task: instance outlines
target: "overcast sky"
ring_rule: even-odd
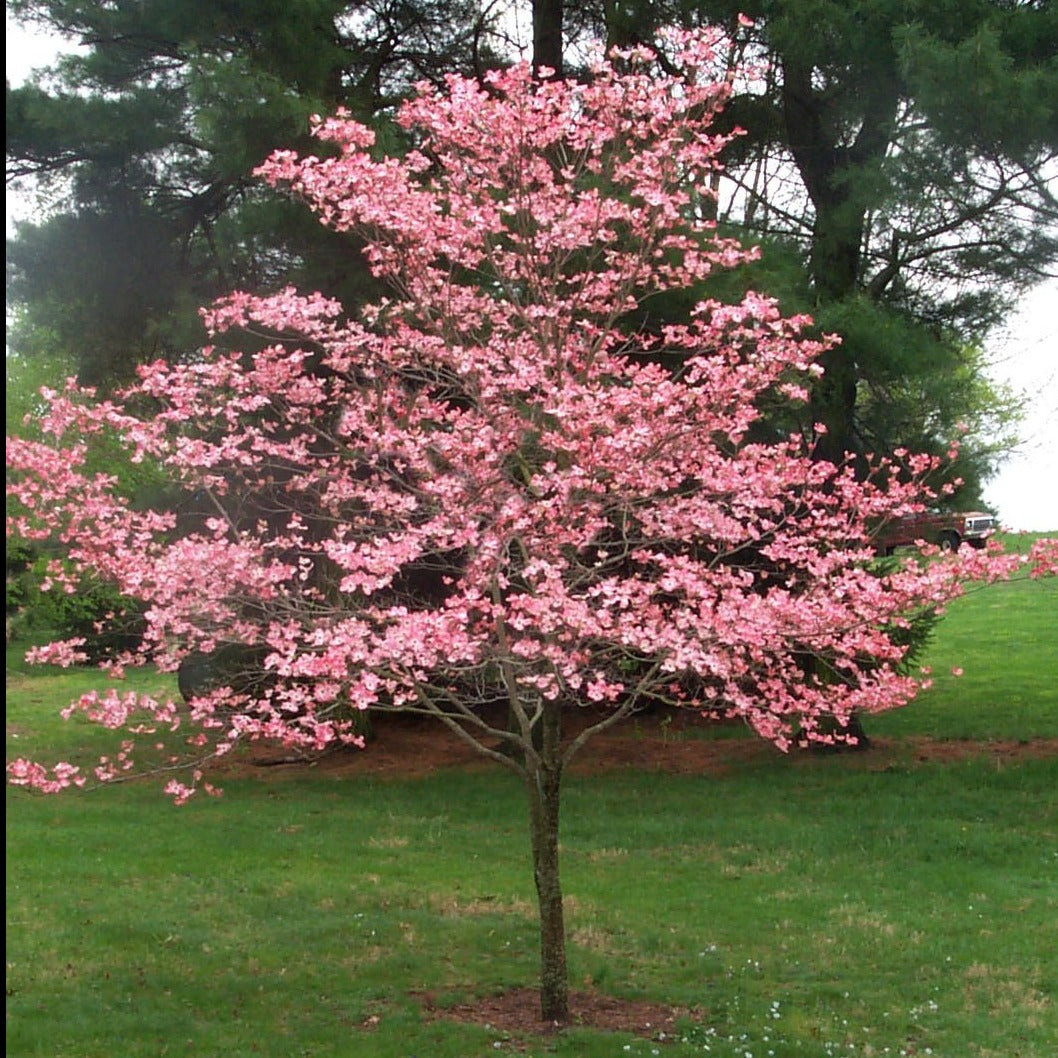
[[[1013,530],[1058,531],[1058,279],[1052,279],[1027,294],[1003,331],[995,334],[986,346],[993,362],[993,375],[1027,397],[1028,411],[1021,432],[1024,441],[985,490],[986,500],[998,509],[1003,525]],[[45,66],[55,57],[55,40],[27,33],[8,18],[6,42],[6,77],[13,85],[22,82],[33,68]],[[25,212],[26,204],[8,192],[6,196],[7,228],[10,232],[12,212]]]

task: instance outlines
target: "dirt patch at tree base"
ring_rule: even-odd
[[[512,989],[496,995],[479,997],[471,1002],[446,1005],[430,992],[417,994],[426,1016],[432,1020],[449,1020],[480,1025],[505,1035],[522,1036],[549,1035],[573,1027],[587,1027],[595,1030],[626,1033],[661,1042],[677,1039],[677,1023],[681,1020],[699,1020],[701,1011],[638,1000],[617,998],[592,991],[572,991],[569,997],[570,1021],[565,1024],[541,1021],[539,990],[525,987]]]

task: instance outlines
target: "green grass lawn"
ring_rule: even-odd
[[[622,997],[641,997],[700,1010],[668,1043],[575,1028],[553,1038],[514,1038],[486,1027],[426,1019],[414,993],[427,990],[453,1002],[537,980],[535,911],[523,795],[512,778],[497,770],[397,781],[361,777],[227,781],[225,797],[172,808],[156,780],[49,798],[8,790],[7,1050],[28,1058],[154,1058],[161,1055],[470,1058],[492,1054],[744,1058],[929,1055],[939,1058],[1051,1058],[1058,1053],[1058,763],[1054,756],[999,757],[985,752],[942,764],[864,754],[735,763],[721,775],[677,776],[628,771],[567,779],[562,846],[573,984]],[[941,626],[927,660],[938,674],[935,688],[903,712],[870,719],[869,732],[891,740],[930,734],[950,740],[1058,737],[1056,586],[1052,584],[998,586],[961,601]],[[93,673],[26,673],[8,656],[8,754],[86,760],[114,743],[112,734],[55,719],[55,711],[92,682]],[[161,690],[166,679],[137,675]]]
[[[1003,739],[1058,737],[1058,579],[1035,581],[1024,579],[1005,584],[970,589],[967,595],[951,604],[922,663],[932,668],[934,686],[908,709],[891,712],[870,720],[870,731],[888,736],[922,734],[942,738]],[[1030,536],[1008,538],[1008,546],[1025,552]],[[963,676],[953,676],[952,669],[962,669]]]

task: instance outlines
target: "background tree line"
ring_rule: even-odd
[[[760,61],[762,78],[741,86],[723,120],[747,130],[728,151],[717,222],[728,233],[765,247],[762,259],[711,292],[732,298],[751,286],[780,297],[785,311],[809,311],[822,329],[842,333],[810,412],[828,431],[818,442],[825,457],[900,446],[942,452],[960,422],[971,429],[954,473],[966,480],[958,503],[972,503],[1012,437],[1017,402],[985,377],[981,341],[1023,291],[1055,266],[1058,208],[1051,183],[1058,138],[1058,9],[1043,0],[538,0],[519,9],[521,28],[532,26],[532,58],[568,77],[580,77],[590,42],[627,46],[651,40],[658,25],[722,23],[736,42],[732,62]],[[197,308],[234,287],[262,293],[288,284],[335,293],[352,312],[374,292],[350,237],[326,231],[299,205],[261,186],[251,172],[274,147],[308,148],[308,116],[342,107],[377,126],[383,148],[400,143],[390,119],[395,105],[420,78],[439,83],[446,72],[480,73],[517,56],[512,5],[464,0],[227,0],[9,0],[8,13],[82,45],[47,73],[7,92],[8,181],[26,181],[52,203],[46,221],[21,224],[8,246],[8,380],[24,406],[31,385],[74,368],[84,381],[109,388],[129,378],[139,362],[190,357],[202,341]]]

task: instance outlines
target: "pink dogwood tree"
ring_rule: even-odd
[[[752,294],[733,306],[703,300],[679,325],[630,327],[655,295],[688,289],[753,255],[714,232],[706,201],[725,137],[710,128],[729,91],[715,34],[668,37],[669,76],[658,76],[645,49],[599,61],[588,84],[536,79],[524,64],[475,81],[452,76],[443,92],[425,86],[399,112],[411,149],[398,157],[377,156],[371,131],[342,114],[316,123],[325,158],[276,153],[259,171],[306,200],[325,225],[363,238],[369,263],[394,294],[351,319],[322,294],[231,295],[205,313],[207,327],[225,342],[182,364],[150,363],[120,399],[98,402],[75,385],[50,395],[45,444],[8,439],[9,490],[18,503],[8,531],[61,542],[68,558],[53,566],[51,590],[75,591],[81,577],[103,578],[146,608],[144,641],[111,667],[150,662],[172,671],[187,657],[241,648],[258,661],[258,678],[202,692],[185,707],[115,690],[86,695],[69,708],[127,734],[118,751],[94,770],[102,782],[135,772],[135,734],[179,745],[165,769],[195,761],[165,788],[181,803],[207,783],[202,762],[253,739],[311,748],[361,743],[360,710],[399,710],[428,714],[525,782],[541,929],[543,1019],[566,1020],[568,994],[558,840],[562,771],[588,738],[651,702],[735,715],[784,750],[795,740],[841,740],[850,717],[906,704],[920,685],[901,668],[908,615],[945,604],[968,578],[1006,576],[1019,560],[984,551],[876,567],[870,536],[879,523],[927,502],[930,460],[904,453],[863,473],[812,458],[810,436],[770,437],[761,428],[760,399],[803,400],[826,340],[806,338],[806,318],[783,319],[773,301]],[[133,509],[108,477],[83,471],[84,448],[99,431],[118,434],[135,459],[157,464],[209,507],[196,526],[179,525],[171,513]],[[80,768],[11,761],[9,780],[45,791],[84,783]],[[78,662],[81,644],[69,640],[36,651],[39,661]],[[582,721],[563,733],[570,711]]]

